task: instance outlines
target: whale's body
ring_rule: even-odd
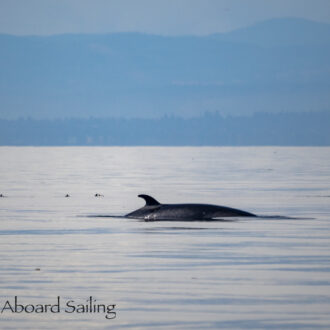
[[[162,220],[210,220],[221,217],[257,217],[254,214],[240,210],[223,206],[207,204],[162,204],[160,203],[150,196],[146,195],[138,195],[147,202],[145,206],[126,215],[125,217],[142,219],[151,221]]]

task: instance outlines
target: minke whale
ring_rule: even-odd
[[[211,220],[215,218],[230,217],[257,217],[254,214],[241,210],[228,207],[208,204],[162,204],[152,197],[144,194],[142,194],[137,197],[143,198],[146,202],[145,206],[132,212],[127,214],[125,217],[132,218],[143,219],[147,221],[168,220],[183,220],[187,221],[198,220]]]

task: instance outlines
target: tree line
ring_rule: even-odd
[[[330,112],[286,113],[257,113],[251,116],[223,116],[217,112],[208,112],[201,116],[192,118],[185,118],[173,116],[166,116],[157,119],[137,118],[126,119],[122,118],[82,118],[48,119],[21,118],[12,120],[6,119],[0,119],[0,145],[15,146],[134,146],[142,145],[151,146],[247,146],[269,145],[290,146],[330,146]]]

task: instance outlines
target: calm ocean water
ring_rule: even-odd
[[[14,313],[7,308],[0,315],[0,327],[6,329],[105,328],[155,329],[215,329],[266,329],[319,328],[330,329],[330,148],[291,148],[269,147],[232,148],[82,147],[47,148],[35,147],[0,147],[0,192],[8,197],[0,198],[0,309],[14,304],[15,295],[21,305],[55,305],[60,296],[60,312],[30,312]],[[217,222],[148,222],[122,218],[96,217],[100,215],[121,216],[143,205],[143,201],[135,197],[141,193],[146,193],[165,203],[196,202],[231,206],[265,216],[276,215],[295,218],[256,218]],[[78,309],[79,305],[87,304],[90,296],[95,304],[115,305],[116,319],[106,319],[106,313]],[[95,193],[102,193],[105,197],[95,198]]]

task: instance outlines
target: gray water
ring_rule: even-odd
[[[59,295],[61,300],[61,313],[13,313],[7,310],[0,314],[0,327],[6,329],[53,329],[65,327],[75,329],[99,328],[162,329],[205,329],[209,328],[234,329],[253,329],[330,328],[330,148],[287,148],[273,147],[229,148],[85,147],[46,148],[34,147],[0,147],[0,192],[8,197],[0,198],[0,309],[8,301],[13,304],[15,295],[21,304],[55,304]],[[261,215],[261,217],[218,222],[147,222],[119,217],[144,205],[136,196],[145,192],[163,203],[193,202],[219,204],[237,208]],[[116,318],[111,320],[105,318],[106,313],[65,313],[64,303],[72,299],[77,304],[85,303],[91,295],[98,303],[115,304]],[[294,218],[266,218],[275,215]],[[95,193],[102,193],[105,197],[95,198]],[[71,198],[64,197],[67,192]],[[98,217],[112,215],[117,217]]]

